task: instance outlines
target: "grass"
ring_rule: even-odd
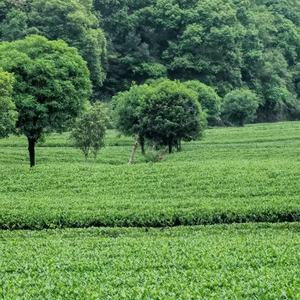
[[[119,138],[115,131],[110,131],[107,138],[107,147],[99,152],[98,162],[86,164],[80,151],[72,147],[66,135],[54,135],[49,137],[44,145],[37,147],[37,165],[31,170],[29,166],[25,137],[13,137],[0,141],[0,229],[80,228],[94,226],[106,226],[111,227],[122,226],[150,226],[154,227],[227,223],[256,222],[294,222],[300,220],[299,182],[300,178],[300,141],[299,134],[300,122],[272,124],[253,125],[242,128],[221,128],[208,130],[204,141],[183,144],[183,152],[169,155],[164,162],[155,164],[145,163],[142,155],[138,152],[133,166],[126,165],[133,145],[133,140],[129,138]]]

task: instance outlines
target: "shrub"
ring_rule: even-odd
[[[222,117],[223,121],[228,122],[236,126],[244,126],[244,124],[252,122],[256,116],[256,112],[259,104],[258,98],[255,93],[249,90],[245,89],[237,89],[227,94],[224,98],[222,105]]]

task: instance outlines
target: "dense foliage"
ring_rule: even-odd
[[[7,41],[21,39],[33,33],[37,33],[51,40],[61,38],[71,46],[75,46],[88,64],[93,84],[93,100],[108,100],[118,92],[128,90],[134,81],[138,84],[142,84],[148,79],[166,77],[183,81],[197,80],[215,89],[219,96],[223,97],[234,89],[247,88],[256,93],[260,100],[256,121],[294,120],[300,118],[300,24],[299,20],[300,8],[300,1],[258,0],[254,1],[244,0],[137,0],[90,0],[86,1],[76,0],[0,0],[0,40]],[[215,117],[208,122],[215,122]]]
[[[33,35],[23,40],[11,42],[4,42],[0,44],[0,65],[4,70],[15,74],[15,82],[13,90],[13,100],[16,106],[18,113],[18,120],[16,126],[19,134],[24,134],[28,139],[31,162],[31,166],[34,165],[34,147],[35,143],[45,132],[58,131],[62,131],[65,127],[68,120],[75,118],[83,109],[85,103],[89,97],[91,92],[91,83],[89,77],[89,72],[84,61],[78,54],[76,49],[68,47],[66,43],[61,40],[55,41],[49,41],[45,38],[37,35]]]
[[[198,80],[216,89],[217,93],[222,97],[233,89],[247,87],[254,91],[261,99],[257,121],[271,121],[299,117],[299,97],[300,25],[297,15],[300,11],[300,0],[291,1],[261,0],[255,1],[195,0],[181,1],[177,0],[119,1],[95,0],[94,7],[100,14],[100,23],[106,34],[109,45],[108,51],[109,55],[108,74],[103,90],[110,94],[120,90],[128,89],[132,80],[141,83],[147,78],[153,78],[166,74],[170,79],[191,80]]]
[[[238,89],[228,93],[224,98],[222,105],[222,112],[223,120],[237,126],[243,126],[247,123],[251,123],[255,118],[257,109],[259,105],[259,101],[257,97],[254,93],[249,90],[242,89]]]
[[[12,102],[12,98],[13,84],[14,78],[12,74],[5,72],[0,68],[0,138],[6,137],[13,132],[14,128],[17,118],[17,114],[14,103]]]

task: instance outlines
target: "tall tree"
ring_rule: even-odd
[[[35,163],[35,155],[34,150],[35,144],[44,132],[50,132],[54,130],[61,131],[65,128],[67,122],[71,119],[75,118],[84,109],[84,105],[91,94],[91,83],[89,77],[89,72],[86,64],[75,48],[70,48],[66,43],[61,40],[57,41],[49,41],[45,38],[37,35],[33,35],[23,40],[15,41],[10,43],[4,42],[0,44],[0,65],[4,70],[15,74],[15,81],[13,93],[13,100],[19,114],[16,126],[19,133],[27,136],[31,168]]]
[[[99,27],[99,22],[97,18],[92,12],[92,0],[78,1],[80,0],[32,0],[28,17],[29,26],[37,28],[40,34],[51,40],[62,39],[70,46],[77,48],[79,53],[87,62],[88,67],[90,71],[93,88],[93,100],[97,99],[99,95],[99,91],[105,77],[105,72],[103,68],[106,60],[106,40],[102,31]]]
[[[143,129],[141,125],[140,112],[141,105],[145,100],[147,96],[149,88],[148,85],[136,86],[138,85],[133,85],[129,91],[121,92],[112,98],[112,102],[114,118],[115,123],[117,130],[126,136],[138,137],[138,141],[141,145],[142,153],[145,154],[145,141]]]

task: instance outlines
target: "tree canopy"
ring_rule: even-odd
[[[193,90],[189,89],[183,84],[178,81],[171,81],[166,79],[151,87],[147,96],[141,106],[140,115],[142,122],[142,128],[145,138],[169,147],[169,153],[172,153],[172,147],[175,143],[177,145],[181,140],[189,142],[190,141],[199,139],[203,136],[203,132],[206,124],[206,114],[202,112],[201,106],[198,100],[198,95]]]
[[[93,86],[93,101],[99,98],[99,90],[102,85],[106,75],[104,68],[106,57],[106,40],[103,32],[99,26],[99,22],[96,16],[92,11],[93,9],[92,0],[79,1],[77,0],[31,0],[23,2],[11,1],[6,3],[7,11],[4,19],[0,25],[0,36],[3,41],[13,41],[21,39],[31,34],[36,34],[41,35],[50,40],[63,39],[69,46],[77,48],[78,52],[84,59],[87,63],[90,72],[90,76]]]
[[[49,41],[44,37],[33,35],[24,40],[20,40],[12,42],[2,42],[0,45],[0,65],[4,70],[15,74],[15,82],[13,92],[13,100],[16,106],[18,113],[18,119],[16,125],[18,133],[26,135],[30,145],[29,149],[34,149],[34,145],[44,132],[61,131],[65,129],[68,121],[77,117],[79,113],[83,110],[85,103],[90,96],[91,92],[91,83],[89,77],[89,72],[85,63],[75,48],[68,47],[66,43],[61,40],[55,41]],[[31,156],[31,165],[34,165],[34,156]],[[30,151],[31,155],[35,153]]]

